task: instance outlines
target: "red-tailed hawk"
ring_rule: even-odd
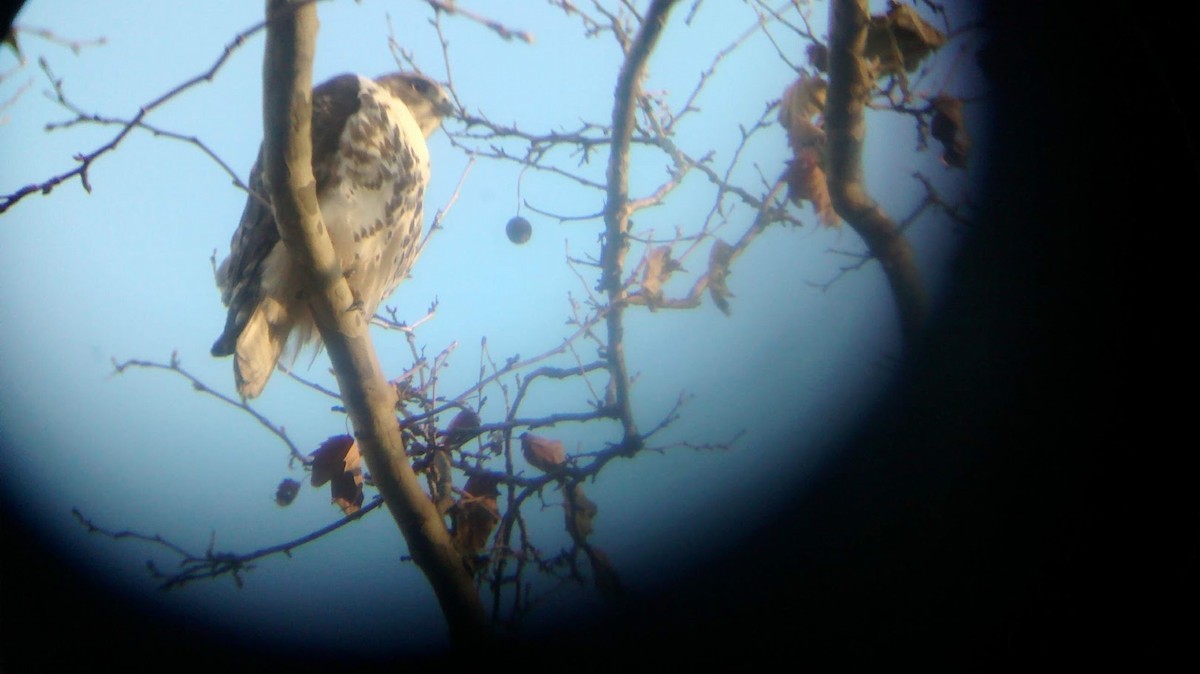
[[[417,255],[422,229],[423,198],[429,175],[429,155],[425,139],[440,126],[442,116],[453,111],[447,95],[436,83],[421,75],[395,72],[373,80],[350,74],[336,77],[314,88],[312,104],[312,159],[318,199],[323,219],[355,299],[368,318],[408,273]],[[286,346],[296,350],[317,336],[299,273],[280,238],[267,198],[260,152],[250,176],[250,194],[231,244],[230,253],[217,270],[217,282],[228,310],[226,327],[211,349],[214,357],[235,354],[234,369],[238,392],[247,399],[260,395]]]

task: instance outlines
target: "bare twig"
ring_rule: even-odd
[[[326,536],[354,521],[358,520],[382,504],[382,498],[377,497],[356,512],[300,537],[246,553],[239,554],[213,551],[212,545],[202,554],[193,553],[157,534],[150,535],[127,530],[110,530],[97,525],[87,518],[76,508],[72,508],[72,515],[91,533],[96,533],[117,540],[128,538],[151,543],[166,548],[180,558],[178,570],[171,573],[165,573],[148,561],[147,566],[151,573],[162,581],[160,588],[166,590],[181,587],[192,581],[217,578],[229,574],[240,587],[243,582],[239,573],[254,569],[253,562],[272,555],[283,554],[290,557],[293,550]]]
[[[45,125],[45,131],[52,131],[86,123],[103,125],[139,128],[149,132],[156,137],[162,137],[180,141],[192,145],[201,151],[221,167],[230,178],[233,184],[265,204],[264,196],[253,193],[232,168],[214,151],[197,137],[166,130],[142,121],[109,117],[87,112],[66,97],[61,79],[55,77],[44,59],[38,64],[52,85],[55,102],[76,115],[75,118],[62,122],[50,122]]]
[[[145,117],[163,104],[195,86],[210,81],[236,50],[242,46],[249,37],[262,30],[266,25],[265,21],[256,24],[238,33],[224,48],[220,55],[209,69],[185,81],[140,107],[115,136],[103,145],[89,153],[77,154],[74,158],[78,164],[74,168],[54,176],[40,183],[26,185],[17,191],[0,197],[0,213],[4,213],[23,198],[36,192],[48,194],[65,181],[78,177],[85,190],[90,193],[91,189],[88,172],[94,162],[106,153],[116,149],[132,130],[140,125]]]
[[[32,85],[32,78],[24,83],[7,99],[0,103],[0,124],[5,118],[3,112],[17,103],[24,94]],[[4,78],[0,76],[0,83]]]
[[[425,248],[433,234],[442,227],[441,222],[454,206],[458,199],[463,186],[476,161],[475,157],[471,154],[454,190],[444,206],[443,206],[436,212],[428,229],[419,246],[417,255],[419,255]]]
[[[286,444],[294,458],[305,464],[309,463],[310,458],[300,450],[287,435],[284,428],[275,424],[251,406],[243,399],[238,400],[216,391],[181,366],[177,353],[173,352],[170,361],[166,364],[147,360],[129,359],[119,363],[114,357],[112,361],[116,374],[121,374],[128,368],[159,369],[173,372],[188,380],[196,391],[213,397],[251,416],[261,425],[279,438]]]
[[[460,15],[487,28],[506,40],[518,39],[528,44],[532,44],[536,41],[534,35],[527,31],[508,28],[499,21],[489,18],[478,13],[458,6],[453,0],[424,0],[437,12],[444,12],[451,15]]]
[[[23,25],[13,25],[12,30],[15,34],[28,35],[33,35],[52,43],[70,49],[75,55],[79,55],[85,47],[102,46],[107,45],[107,38],[103,36],[89,39],[72,39],[63,37],[48,29]]]

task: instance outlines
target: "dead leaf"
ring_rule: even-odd
[[[914,7],[891,1],[886,15],[871,16],[863,57],[878,63],[877,74],[881,76],[891,74],[903,76],[903,72],[913,72],[928,55],[946,43],[945,35],[922,19]]]
[[[645,297],[648,306],[652,311],[661,306],[663,295],[662,286],[668,281],[671,274],[682,268],[679,262],[671,258],[671,250],[669,246],[662,246],[650,250],[647,255],[641,282],[641,294]]]
[[[812,118],[822,113],[826,98],[827,84],[821,77],[802,76],[787,89],[781,102],[779,120],[787,131],[789,147],[793,150],[793,158],[787,162],[788,198],[798,205],[803,201],[811,201],[819,221],[826,226],[834,226],[839,222],[829,196],[822,163],[825,132]]]
[[[465,493],[475,497],[489,496],[493,498],[497,497],[499,493],[498,487],[500,478],[495,475],[483,473],[470,476],[464,488]]]
[[[801,148],[824,144],[824,132],[811,119],[822,114],[826,100],[827,84],[824,79],[818,76],[802,76],[786,89],[780,104],[778,119],[787,132],[790,146],[796,152]]]
[[[585,496],[581,484],[575,483],[564,488],[564,512],[567,531],[575,538],[585,538],[591,534],[593,530],[592,522],[598,513],[598,506]]]
[[[464,490],[466,494],[450,509],[452,528],[451,535],[453,544],[467,559],[472,572],[476,563],[474,559],[486,546],[492,531],[500,519],[500,515],[497,500],[499,495],[497,478],[490,475],[476,475],[469,478]]]
[[[735,296],[727,288],[726,281],[731,272],[729,267],[734,251],[733,247],[722,239],[716,239],[710,251],[707,275],[707,287],[714,304],[726,315],[730,315],[731,311],[728,298]]]
[[[813,148],[802,148],[788,164],[787,176],[788,186],[788,198],[796,204],[806,200],[811,202],[820,223],[828,228],[839,224],[839,219],[832,205],[825,174],[821,164],[821,156],[819,151]]]
[[[790,128],[788,133],[789,145],[794,153],[809,148],[824,148],[826,137],[824,131],[810,120],[801,119]]]
[[[311,465],[312,469],[311,482],[315,488],[330,482],[331,500],[348,516],[358,511],[363,501],[361,458],[354,440],[349,434],[330,437],[316,450],[311,454],[312,460]]]
[[[361,472],[345,473],[336,477],[330,482],[331,490],[331,502],[339,507],[345,516],[353,515],[361,508],[364,498]]]
[[[944,34],[923,19],[913,6],[902,4],[894,1],[889,3],[888,17],[891,23],[891,28],[901,54],[905,70],[912,73],[928,55],[945,44],[946,38]]]
[[[965,169],[970,145],[970,140],[965,129],[961,100],[951,96],[939,95],[930,100],[934,113],[931,123],[931,133],[943,146],[942,160],[949,166]]]
[[[311,484],[315,487],[320,487],[330,480],[334,476],[347,470],[347,459],[351,448],[355,444],[353,438],[348,435],[337,435],[329,438],[320,445],[317,450],[311,453]]]
[[[601,594],[609,599],[617,597],[623,593],[623,587],[615,568],[605,553],[598,547],[590,546],[587,550],[593,573],[593,582]]]
[[[481,420],[477,413],[469,409],[463,409],[451,421],[444,434],[446,446],[452,448],[461,446],[481,433]]]
[[[826,72],[828,68],[828,49],[826,45],[816,43],[812,43],[806,49],[809,64],[816,70],[822,72]]]
[[[565,461],[565,450],[561,441],[553,440],[533,435],[527,432],[520,436],[523,455],[528,463],[539,470],[548,473],[553,471]]]
[[[276,503],[280,506],[289,506],[295,499],[301,486],[298,481],[288,478],[284,478],[277,487],[275,498]]]

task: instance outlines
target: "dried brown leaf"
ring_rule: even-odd
[[[320,487],[337,475],[347,470],[347,459],[351,449],[355,444],[353,438],[348,435],[337,435],[329,438],[320,445],[317,450],[311,453],[312,461],[311,484],[315,487]]]
[[[610,599],[620,596],[623,592],[623,588],[616,570],[608,556],[599,547],[589,546],[587,553],[592,567],[594,584],[602,595]]]
[[[817,125],[807,120],[802,119],[788,130],[789,145],[795,153],[804,149],[813,148],[819,149],[823,148],[826,140],[825,132]]]
[[[526,432],[520,436],[523,455],[528,463],[542,472],[552,472],[565,461],[565,450],[561,441],[536,436]]]
[[[788,197],[796,204],[806,200],[812,202],[819,221],[826,226],[836,225],[838,220],[829,197],[822,161],[825,138],[824,130],[811,119],[823,112],[828,84],[820,77],[801,76],[786,91],[781,102],[779,118],[787,132],[789,146],[793,152],[793,158],[789,161],[786,176],[788,184]]]
[[[722,239],[716,239],[710,251],[707,275],[707,288],[714,303],[724,314],[729,315],[731,310],[728,300],[733,294],[727,287],[727,277],[731,274],[730,265],[734,251],[733,247]]]
[[[826,72],[828,68],[828,49],[824,44],[812,43],[806,49],[809,64],[818,71],[822,72]]]
[[[318,487],[330,482],[332,502],[340,507],[345,514],[349,515],[357,512],[363,502],[361,458],[353,438],[349,434],[330,437],[316,450],[312,453],[312,469],[311,482],[313,486]]]
[[[901,75],[905,72],[913,72],[928,55],[945,44],[946,38],[940,31],[922,19],[913,6],[892,1],[886,15],[871,16],[864,53],[865,58],[878,62],[877,75],[897,74]]]
[[[581,485],[574,483],[564,489],[564,506],[565,523],[568,533],[572,534],[572,538],[585,538],[593,532],[592,522],[598,513],[598,506],[585,495]]]
[[[671,248],[667,246],[661,246],[648,251],[641,281],[641,294],[646,300],[649,307],[652,311],[661,306],[663,295],[662,287],[669,279],[672,273],[682,268],[679,262],[671,258]]]
[[[946,95],[939,95],[930,100],[934,113],[931,123],[931,133],[943,146],[942,160],[949,166],[965,169],[970,146],[970,140],[964,125],[963,106],[961,99]]]
[[[472,497],[480,497],[487,496],[493,498],[499,497],[499,492],[498,487],[500,478],[495,475],[483,473],[470,476],[463,490]]]
[[[491,474],[482,473],[470,476],[463,490],[471,496],[476,497],[489,496],[494,498],[499,496],[499,477]]]
[[[497,478],[489,475],[478,475],[470,477],[464,490],[466,494],[449,511],[452,523],[452,541],[456,548],[469,559],[468,564],[474,572],[474,556],[480,553],[486,546],[491,533],[500,519],[500,514],[497,501],[499,495]]]
[[[446,446],[453,448],[463,445],[481,433],[481,420],[477,413],[469,409],[463,409],[451,421],[444,434]]]
[[[796,152],[801,148],[824,144],[824,132],[811,120],[823,112],[828,84],[819,76],[802,76],[786,89],[780,104],[778,119],[787,132],[790,147]]]
[[[828,228],[838,225],[839,219],[832,205],[825,174],[821,164],[821,153],[813,148],[805,148],[796,153],[796,157],[788,162],[787,178],[789,199],[798,205],[802,200],[811,202],[820,223]]]
[[[339,507],[345,515],[352,515],[360,509],[364,499],[361,471],[342,473],[330,481],[331,493],[331,502]]]
[[[902,55],[904,68],[909,72],[913,72],[928,55],[945,44],[946,38],[944,34],[923,19],[913,6],[902,4],[898,2],[890,2],[888,15],[897,44]]]
[[[489,538],[500,518],[496,499],[484,497],[470,500],[460,500],[450,511],[452,522],[451,540],[458,551],[469,559],[481,553],[487,546]]]

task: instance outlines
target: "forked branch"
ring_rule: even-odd
[[[869,66],[864,54],[870,17],[866,0],[833,0],[830,14],[829,83],[824,112],[828,162],[828,187],[834,208],[865,242],[871,255],[880,261],[896,302],[905,346],[911,350],[919,338],[927,314],[927,299],[912,248],[897,224],[871,197],[865,185],[862,160],[866,131],[865,110],[874,85]]]
[[[351,308],[355,303],[320,215],[312,170],[311,123],[312,64],[318,21],[313,4],[297,6],[285,0],[270,0],[264,72],[264,167],[281,239],[305,275],[310,307],[334,367],[342,399],[355,431],[355,438],[380,491],[407,542],[411,556],[429,579],[446,617],[453,643],[464,648],[485,640],[487,631],[478,593],[434,503],[427,497],[410,465],[395,412],[397,395],[383,375],[369,333],[370,318]]]

